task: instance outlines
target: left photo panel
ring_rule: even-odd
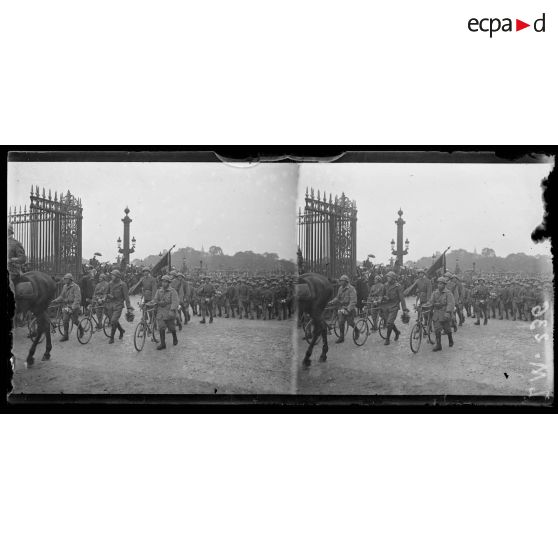
[[[56,394],[67,395],[205,394],[294,394],[293,355],[294,293],[296,241],[293,219],[296,210],[298,167],[289,163],[248,164],[216,162],[173,162],[23,161],[20,153],[8,163],[8,264],[9,288],[15,299],[11,344],[14,395]]]

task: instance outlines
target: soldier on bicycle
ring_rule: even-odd
[[[157,350],[161,350],[166,349],[165,329],[168,328],[173,338],[173,345],[177,345],[178,342],[175,325],[179,302],[178,294],[175,289],[171,287],[172,276],[164,275],[161,280],[161,287],[158,289],[152,302],[148,303],[147,306],[157,306],[157,312],[156,316],[160,337],[160,343],[157,347]]]
[[[378,317],[380,310],[380,304],[385,294],[385,286],[380,275],[376,275],[374,279],[374,284],[370,287],[367,303],[370,309],[370,314],[373,322],[372,331],[377,331],[378,327]]]
[[[52,304],[63,304],[65,308],[69,308],[71,310],[63,312],[63,335],[61,339],[61,342],[68,341],[69,323],[70,319],[78,328],[78,332],[81,337],[83,331],[79,323],[78,318],[81,302],[81,292],[79,286],[73,281],[73,277],[71,273],[67,273],[63,278],[64,284],[60,295],[52,301]]]
[[[93,299],[97,308],[96,309],[97,322],[96,329],[102,329],[102,320],[103,310],[102,305],[105,301],[106,294],[108,293],[108,283],[107,278],[105,274],[100,274],[99,281],[95,287],[93,295]]]
[[[336,342],[337,343],[344,343],[345,325],[346,321],[350,326],[354,327],[354,321],[357,299],[356,289],[349,283],[349,279],[347,275],[342,275],[339,280],[340,286],[336,297],[329,302],[330,305],[339,305],[338,314],[340,335]],[[355,337],[358,338],[359,334],[358,330],[354,330],[356,331]]]

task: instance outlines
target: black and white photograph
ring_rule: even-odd
[[[296,208],[296,164],[267,165],[165,162],[9,162],[8,269],[17,304],[13,332],[13,394],[108,395],[149,394],[294,394],[293,347],[295,252],[292,218]]]
[[[375,162],[326,159],[319,162],[218,160],[214,162],[148,161],[48,161],[48,154],[26,160],[24,154],[14,154],[8,165],[8,266],[10,287],[15,296],[12,336],[13,395],[206,395],[218,402],[220,395],[457,397],[508,397],[553,400],[553,270],[549,240],[535,242],[531,235],[544,220],[543,182],[553,169],[554,158],[540,155],[510,163],[488,152],[475,162],[447,156],[434,163],[430,154],[386,154]]]
[[[302,313],[299,334],[297,393],[337,395],[534,396],[553,397],[553,272],[550,242],[534,242],[530,236],[545,218],[542,183],[554,166],[553,158],[541,157],[519,165],[494,158],[491,163],[434,163],[418,162],[392,163],[303,164],[299,174],[298,211],[299,287]]]

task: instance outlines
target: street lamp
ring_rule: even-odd
[[[390,245],[391,243],[392,252],[395,248],[395,241],[396,240],[392,239]]]
[[[408,237],[405,241],[405,249],[407,253],[408,251],[409,245],[410,243],[408,239]]]
[[[135,250],[136,241],[135,236],[132,239],[132,251]]]
[[[118,237],[117,242],[118,251],[120,252],[121,250],[121,245],[122,241],[120,237]]]

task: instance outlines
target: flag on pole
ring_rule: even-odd
[[[431,278],[435,278],[439,269],[442,269],[444,274],[446,271],[446,253],[450,248],[449,246],[430,267],[427,272],[427,277]]]
[[[151,274],[154,276],[160,272],[164,267],[170,268],[171,264],[171,255],[172,249],[177,245],[173,245],[161,258],[157,264],[151,269]],[[141,279],[130,289],[129,294],[134,294],[141,283],[142,279]]]

